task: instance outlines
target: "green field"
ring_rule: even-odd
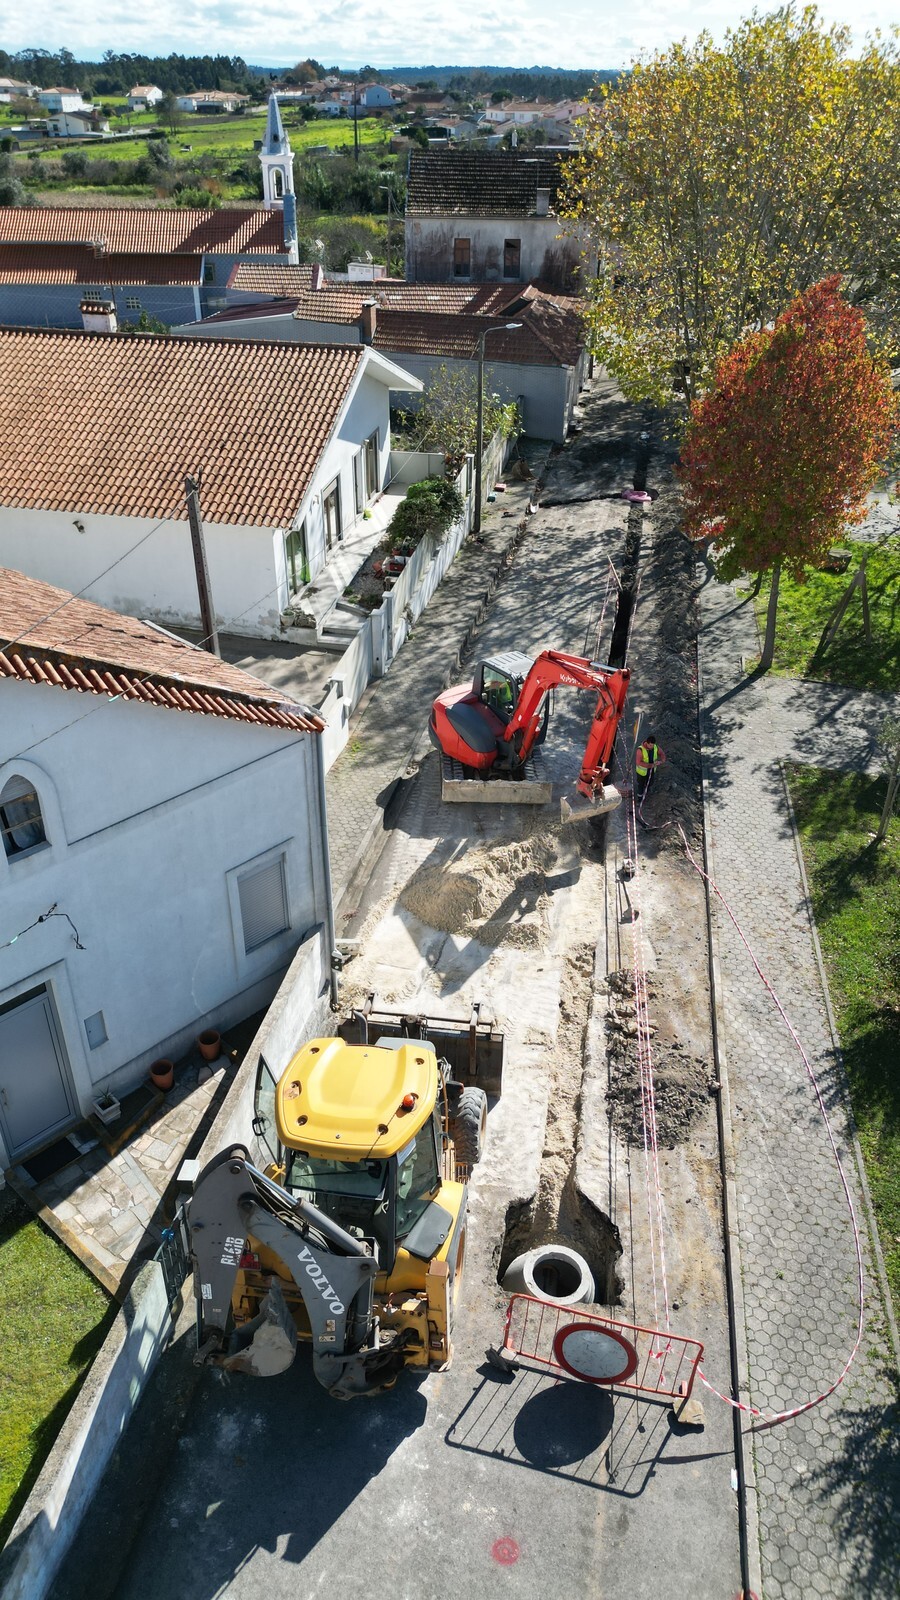
[[[108,1295],[7,1188],[0,1197],[0,1303],[3,1307],[4,1337],[0,1345],[0,1505],[0,1541],[2,1545],[75,1398],[85,1374],[100,1345],[112,1313]]]
[[[226,117],[185,116],[176,133],[166,132],[168,152],[175,165],[166,183],[158,187],[146,177],[126,177],[124,190],[116,183],[104,184],[98,163],[128,164],[145,160],[151,147],[160,148],[160,142],[143,138],[99,141],[49,140],[14,153],[13,163],[27,190],[57,204],[69,193],[81,200],[95,192],[99,197],[123,194],[146,200],[163,197],[177,184],[205,188],[222,202],[259,199],[255,178],[255,144],[264,137],[265,111],[250,115]],[[287,114],[285,123],[300,166],[306,152],[319,145],[348,155],[353,149],[353,125],[345,119],[325,118],[309,122]],[[389,124],[372,117],[359,122],[360,144],[368,149],[382,148],[390,131]],[[89,165],[82,178],[65,169],[64,156],[82,156]],[[158,125],[154,115],[141,115],[134,123]]]
[[[812,902],[827,972],[851,1098],[893,1300],[900,1310],[900,972],[900,818],[896,812],[886,840],[876,849],[872,843],[886,792],[886,779],[796,767],[789,769],[789,786],[807,866]]]

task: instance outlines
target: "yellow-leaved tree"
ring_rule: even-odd
[[[682,397],[689,401],[705,388],[718,362],[747,329],[767,327],[796,295],[836,271],[851,302],[865,309],[870,330],[894,351],[900,327],[900,69],[896,38],[873,37],[852,55],[849,28],[823,26],[813,6],[801,11],[790,5],[764,17],[755,12],[727,34],[721,47],[705,32],[693,44],[679,43],[634,66],[587,114],[582,149],[568,164],[567,218],[597,239],[601,272],[588,289],[594,350],[630,397],[665,404]]]

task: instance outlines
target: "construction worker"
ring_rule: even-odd
[[[648,734],[636,751],[636,769],[638,798],[642,801],[656,767],[665,763],[665,754],[658,745],[653,734]]]

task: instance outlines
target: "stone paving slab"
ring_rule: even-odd
[[[176,1066],[176,1083],[147,1124],[113,1157],[96,1142],[76,1136],[84,1151],[77,1160],[38,1184],[21,1167],[13,1170],[13,1187],[113,1294],[127,1286],[139,1260],[155,1252],[168,1218],[167,1189],[213,1107],[221,1098],[258,1026],[258,1015],[230,1030],[211,1078],[198,1081],[204,1064],[196,1049]],[[237,1061],[230,1060],[229,1049],[237,1050]]]
[[[702,732],[713,872],[800,1035],[823,1090],[863,1233],[866,1281],[864,1338],[848,1380],[835,1395],[808,1414],[753,1436],[765,1600],[896,1596],[900,1582],[900,1533],[897,1462],[893,1450],[892,1346],[867,1231],[867,1218],[841,1063],[835,1054],[779,756],[819,761],[844,749],[848,765],[869,765],[860,733],[859,698],[825,686],[744,677],[740,657],[758,650],[752,611],[710,578],[701,593]],[[721,971],[723,1024],[732,1102],[740,1245],[751,1401],[778,1412],[818,1395],[835,1380],[854,1343],[857,1296],[852,1225],[829,1144],[801,1061],[725,912],[715,909]],[[829,727],[819,736],[824,706]]]

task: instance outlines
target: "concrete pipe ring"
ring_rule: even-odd
[[[564,1245],[544,1245],[527,1251],[513,1260],[504,1274],[501,1287],[508,1293],[524,1293],[534,1298],[562,1306],[571,1306],[594,1303],[596,1298],[594,1279],[587,1262],[578,1252]]]

